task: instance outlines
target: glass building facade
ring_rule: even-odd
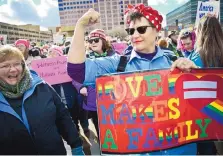
[[[195,24],[196,18],[197,9],[198,1],[200,0],[189,0],[188,2],[172,11],[168,13],[166,17],[167,21],[167,26],[175,26],[178,22],[178,24],[182,24],[185,27],[187,27]],[[221,24],[223,21],[223,0],[221,0],[220,3],[220,12]],[[208,0],[204,0],[202,1],[206,1]]]

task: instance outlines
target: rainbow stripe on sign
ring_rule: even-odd
[[[223,124],[223,102],[219,100],[216,100],[212,102],[203,108],[202,112],[203,112],[210,117],[214,119],[221,124]]]
[[[159,133],[159,140],[161,143],[164,139],[164,136],[163,131],[160,130]],[[166,140],[169,142],[173,141],[172,140],[172,133],[169,134],[171,135],[167,135],[166,133]],[[178,137],[178,130],[176,129],[174,129],[174,138],[177,139],[178,139],[179,135]]]
[[[169,89],[170,94],[175,94],[175,85],[177,78],[172,78],[174,77],[168,79]]]
[[[105,85],[105,93],[106,95],[110,94],[111,91],[113,91],[113,85]]]
[[[149,107],[144,110],[146,111],[144,111],[148,118],[152,119],[154,116],[153,111],[153,107]],[[133,119],[136,119],[137,115],[136,113],[136,109],[134,107],[132,110],[132,115]],[[141,120],[144,120],[145,119],[143,115],[140,116]],[[142,112],[140,111],[144,108],[139,108],[139,112]]]
[[[111,92],[112,94],[113,100],[114,98],[113,87],[114,89],[113,85],[105,85],[105,93],[106,95],[110,95]],[[99,97],[102,96],[103,92],[102,87],[100,84],[98,87],[98,95]]]
[[[99,97],[102,96],[102,86],[100,84],[98,87],[98,95]]]

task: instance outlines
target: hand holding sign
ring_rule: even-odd
[[[179,59],[175,61],[172,65],[171,70],[172,71],[176,68],[178,68],[184,72],[190,72],[192,68],[198,68],[192,61],[186,58],[179,58]]]

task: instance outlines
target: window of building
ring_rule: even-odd
[[[66,5],[66,3],[63,4]]]
[[[69,3],[66,4],[69,5]]]
[[[79,2],[76,3],[79,4]]]
[[[64,0],[58,0],[58,2],[62,2]]]
[[[79,3],[82,4],[82,1]]]
[[[59,11],[63,11],[63,8],[59,8]]]

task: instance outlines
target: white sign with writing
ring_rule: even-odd
[[[218,1],[210,1],[206,2],[198,1],[197,13],[196,17],[196,21],[195,25],[197,26],[201,18],[206,15],[214,15],[217,19],[219,16],[220,6],[220,2]]]

